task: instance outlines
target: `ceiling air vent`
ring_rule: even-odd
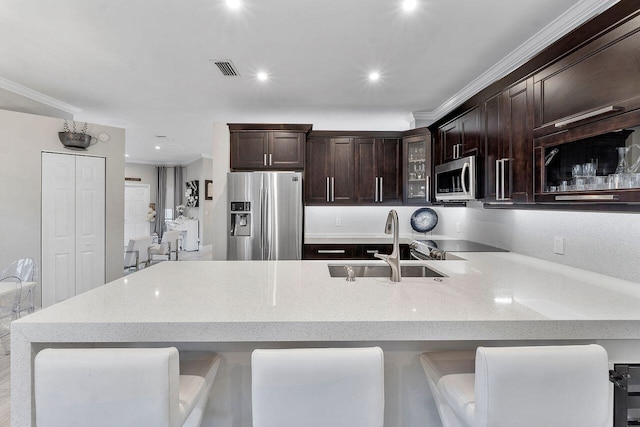
[[[224,76],[240,76],[240,75],[234,64],[229,60],[212,60]]]

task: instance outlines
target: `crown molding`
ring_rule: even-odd
[[[82,109],[66,103],[16,83],[1,77],[0,78],[0,88],[1,88],[14,93],[41,103],[48,106],[64,111],[71,114],[81,113]]]
[[[514,50],[493,66],[479,76],[435,109],[429,112],[422,111],[413,113],[416,119],[436,121],[488,86],[521,66],[544,49],[567,34],[597,15],[608,9],[621,0],[583,0],[577,3]]]

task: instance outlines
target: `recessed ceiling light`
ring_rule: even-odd
[[[268,79],[269,77],[267,73],[265,72],[258,72],[257,75],[258,80],[263,81],[269,80]]]
[[[160,150],[161,147],[159,146],[155,146],[156,151],[157,150]]]
[[[417,0],[404,0],[402,4],[402,8],[406,11],[409,12],[415,10],[417,6]]]
[[[127,154],[125,154],[125,157],[129,157],[129,155]]]
[[[369,74],[369,80],[373,82],[378,81],[380,78],[380,73],[375,71]]]
[[[230,9],[234,10],[238,10],[241,6],[241,1],[239,0],[226,0],[227,7]]]

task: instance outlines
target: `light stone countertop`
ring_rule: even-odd
[[[358,278],[354,284],[329,276],[327,264],[385,264],[381,261],[289,261],[267,262],[258,261],[164,262],[65,301],[14,322],[14,329],[33,342],[186,340],[193,341],[315,341],[523,339],[640,339],[640,284],[626,281],[512,253],[458,253],[466,261],[405,261],[401,264],[425,264],[448,276],[439,281],[429,278],[403,278],[402,283],[392,283],[386,278]]]
[[[341,278],[330,278],[326,261],[221,261],[163,262],[12,322],[11,338],[11,414],[13,427],[29,427],[35,425],[33,394],[34,355],[42,348],[62,346],[123,345],[207,345],[209,350],[220,351],[229,343],[257,348],[264,345],[289,345],[293,342],[337,346],[368,343],[423,347],[436,342],[466,342],[562,340],[626,340],[635,353],[640,337],[640,284],[626,281],[512,253],[458,253],[465,261],[403,261],[402,264],[425,264],[448,276],[439,281],[429,278],[404,278],[401,283],[392,283],[386,278],[359,278],[352,284]],[[383,261],[361,261],[367,264],[381,265]]]

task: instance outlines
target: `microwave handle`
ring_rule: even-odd
[[[469,163],[465,162],[462,169],[460,177],[461,177],[461,184],[463,192],[465,196],[470,196],[470,195],[467,190],[465,183],[465,173],[468,172],[469,167]]]

